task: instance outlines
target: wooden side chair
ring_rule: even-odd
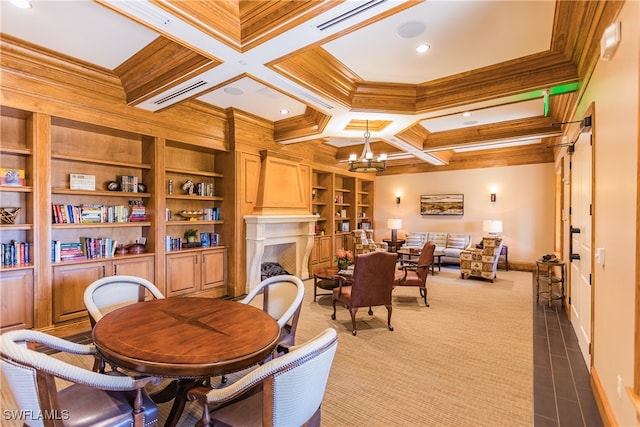
[[[339,286],[333,290],[332,300],[333,308],[332,320],[336,320],[336,303],[344,304],[349,310],[352,322],[352,335],[357,335],[355,315],[360,307],[369,307],[368,315],[373,315],[372,306],[384,305],[388,311],[387,321],[389,330],[394,331],[391,324],[392,304],[392,294],[397,256],[395,253],[377,251],[355,256],[353,279],[348,282],[341,280]]]
[[[425,306],[429,307],[427,296],[427,290],[426,283],[429,273],[430,268],[433,268],[434,258],[434,253],[436,246],[432,241],[427,241],[422,248],[420,255],[417,261],[403,261],[403,264],[399,267],[402,274],[395,277],[394,286],[413,286],[419,288],[420,296],[424,299]]]
[[[291,275],[277,275],[265,279],[244,298],[241,302],[247,304],[252,303],[260,295],[262,296],[262,309],[277,321],[281,329],[281,334],[277,349],[278,353],[286,353],[289,347],[295,345],[295,336],[304,294],[304,283],[298,277]]]
[[[217,389],[206,387],[198,387],[189,391],[188,396],[189,400],[198,400],[203,406],[202,417],[197,426],[320,426],[321,416],[321,405],[325,392],[328,378],[337,347],[337,335],[334,329],[328,328],[303,345],[292,347],[289,353],[273,359],[253,370],[229,386]]]
[[[81,345],[37,331],[24,329],[6,332],[0,336],[0,366],[22,413],[29,418],[24,420],[25,425],[32,427],[47,426],[132,426],[139,427],[156,426],[158,419],[158,408],[146,393],[144,386],[156,379],[151,377],[137,378],[117,373],[113,375],[94,372],[68,363],[28,347],[26,343],[37,343],[59,351],[81,355],[96,355],[96,348],[92,345]],[[55,379],[57,377],[74,383],[64,389],[58,390]]]

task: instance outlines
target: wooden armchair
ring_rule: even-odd
[[[92,345],[81,345],[37,331],[24,329],[7,332],[0,336],[0,366],[23,415],[27,418],[22,421],[30,427],[45,426],[132,426],[139,427],[156,426],[158,418],[158,408],[144,390],[144,386],[155,379],[151,377],[136,378],[117,373],[113,375],[98,373],[64,362],[46,354],[29,348],[26,343],[38,343],[59,351],[81,355],[96,355],[96,348]],[[58,391],[55,380],[56,377],[72,382],[69,387]]]
[[[397,276],[394,282],[394,286],[414,286],[419,288],[420,295],[424,300],[425,306],[430,307],[427,298],[427,290],[426,283],[430,268],[433,268],[434,258],[434,253],[436,246],[432,241],[428,241],[423,246],[417,261],[403,261],[403,265],[399,267],[404,274]]]
[[[385,305],[388,312],[388,330],[394,331],[390,321],[392,312],[392,294],[397,256],[393,253],[377,251],[355,256],[354,271],[352,279],[347,283],[341,279],[339,286],[333,290],[332,300],[333,310],[332,319],[336,320],[336,303],[339,302],[343,304],[349,309],[352,322],[352,333],[355,337],[357,332],[355,316],[360,307],[369,307],[369,315],[373,314],[371,306]]]

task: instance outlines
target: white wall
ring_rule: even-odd
[[[594,330],[592,335],[594,367],[602,383],[609,404],[620,426],[638,425],[634,409],[625,390],[619,398],[617,391],[617,377],[621,376],[624,387],[633,387],[634,304],[636,288],[635,280],[636,246],[635,240],[637,215],[636,198],[638,180],[639,88],[640,35],[639,24],[640,9],[638,1],[627,1],[617,20],[621,21],[621,42],[615,55],[611,61],[599,61],[578,108],[576,119],[580,119],[591,103],[595,105],[594,124],[595,169],[594,230],[595,248],[601,247],[606,249],[606,265],[594,264],[594,309],[593,316]]]
[[[471,232],[475,243],[479,242],[482,236],[482,221],[486,219],[502,220],[505,243],[509,248],[509,261],[534,263],[540,256],[553,251],[553,237],[555,168],[553,163],[480,169],[382,176],[376,178],[375,197],[374,228],[377,240],[389,232],[386,228],[387,218],[401,218],[405,231],[434,231]],[[419,210],[419,199],[421,194],[438,194],[443,193],[464,193],[464,216],[421,216]],[[490,202],[491,187],[496,189],[497,199],[495,203]],[[402,193],[400,206],[395,204],[396,190]]]

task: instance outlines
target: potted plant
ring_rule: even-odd
[[[184,233],[184,238],[188,241],[186,242],[191,243],[196,242],[198,234],[197,230],[193,229],[187,229]]]

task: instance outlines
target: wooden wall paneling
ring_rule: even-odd
[[[156,253],[154,270],[155,274],[155,284],[161,291],[163,295],[167,295],[169,289],[167,284],[166,269],[166,255],[167,253],[165,244],[166,228],[166,213],[167,205],[165,197],[167,193],[167,180],[164,166],[166,163],[166,140],[163,138],[156,138],[153,145],[152,168],[155,173],[151,182],[152,186],[149,190],[153,195],[150,202],[153,206],[156,226],[152,228],[155,241]]]
[[[34,327],[34,282],[33,278],[34,270],[29,268],[3,272],[0,276],[0,323],[4,330],[30,328]]]
[[[71,119],[81,122],[99,124],[110,128],[171,139],[218,150],[228,150],[225,138],[225,116],[222,110],[198,101],[187,101],[164,111],[152,112],[126,105],[126,97],[118,79],[113,72],[84,63],[47,50],[30,45],[4,35],[0,35],[0,48],[3,54],[0,58],[1,103],[28,111],[41,112],[57,117]]]
[[[52,293],[53,273],[50,265],[51,255],[51,244],[52,236],[50,224],[51,218],[51,116],[34,112],[31,117],[29,129],[31,134],[28,139],[32,145],[34,202],[33,209],[33,241],[36,257],[34,267],[34,328],[42,328],[50,326],[53,320],[52,303]]]

